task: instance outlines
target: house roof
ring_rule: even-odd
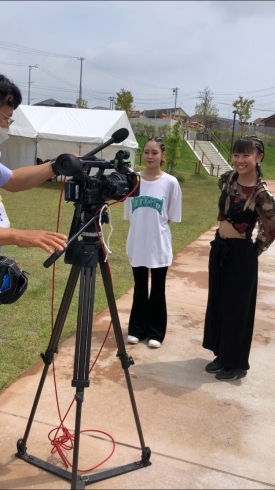
[[[269,121],[269,120],[274,118],[275,116],[275,114],[272,115],[266,118],[260,119],[263,121]]]
[[[33,104],[35,106],[43,106],[60,107],[77,108],[77,106],[76,104],[66,103],[62,103],[54,99],[50,98],[40,102]]]
[[[159,116],[162,114],[173,114],[178,111],[182,111],[183,115],[188,118],[189,117],[185,111],[180,107],[177,107],[175,110],[175,107],[171,108],[155,109],[149,110],[145,110],[140,113],[148,117],[152,117]]]
[[[212,118],[212,122],[221,122],[228,123],[232,124],[233,120],[233,118],[225,118],[217,116],[218,117]],[[191,123],[193,121],[200,121],[204,118],[202,116],[195,114],[190,118]],[[240,121],[236,120],[235,122],[237,123]]]
[[[97,106],[90,109],[97,110],[109,110],[107,107]]]
[[[35,106],[47,105],[48,106],[55,106],[56,103],[60,103],[60,102],[54,99],[50,98],[51,99],[47,99],[43,101],[33,104]]]
[[[202,120],[202,116],[195,114],[189,118],[189,122],[196,122]]]
[[[227,118],[219,117],[219,116],[215,118],[215,122],[226,122],[231,123],[233,122],[233,118]],[[237,118],[235,122],[238,123],[239,121],[238,122]]]
[[[264,122],[264,119],[262,118],[258,118],[253,121],[254,124],[259,124]]]

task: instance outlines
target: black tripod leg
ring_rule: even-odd
[[[107,265],[104,261],[99,242],[94,243],[93,239],[85,238],[80,244],[79,264],[72,267],[52,334],[47,351],[42,356],[45,365],[23,439],[19,440],[17,444],[18,452],[16,456],[31,464],[61,477],[71,482],[71,490],[82,490],[88,484],[97,482],[151,465],[150,458],[151,453],[150,448],[146,447],[144,441],[128,368],[134,363],[133,359],[127,355],[124,343],[113,291]],[[142,460],[133,463],[92,475],[77,476],[77,471],[79,451],[82,407],[84,399],[84,389],[89,386],[90,357],[94,300],[96,267],[99,262],[107,299],[113,324],[118,350],[117,355],[120,359],[124,370],[137,428],[142,450]],[[26,443],[35,414],[49,366],[56,352],[62,330],[77,282],[80,273],[80,282],[74,370],[72,385],[76,387],[75,401],[77,405],[76,410],[72,473],[26,453]]]
[[[90,355],[91,347],[92,326],[94,303],[95,283],[97,259],[97,253],[92,253],[90,259],[90,267],[83,267],[81,268],[77,328],[76,336],[75,355],[74,370],[72,384],[76,389],[75,402],[76,400],[76,412],[74,438],[74,444],[71,489],[80,488],[81,482],[77,483],[78,479],[77,473],[79,452],[81,425],[82,404],[84,400],[84,389],[89,386]]]
[[[47,350],[41,356],[45,365],[41,377],[34,401],[23,438],[18,440],[17,445],[17,457],[21,457],[25,455],[26,451],[26,444],[41,394],[48,371],[54,355],[58,350],[58,345],[62,331],[67,315],[75,289],[79,275],[80,269],[80,265],[73,265],[71,269],[70,273],[64,293],[54,326]]]
[[[134,364],[133,358],[127,354],[124,341],[119,318],[113,289],[107,263],[104,260],[102,252],[99,255],[99,261],[102,277],[107,299],[111,317],[118,350],[117,356],[120,360],[124,371],[129,394],[134,416],[142,451],[142,462],[144,466],[152,464],[149,461],[151,454],[150,448],[145,446],[145,444],[137,408],[129,372],[129,367]]]

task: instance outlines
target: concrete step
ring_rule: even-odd
[[[232,168],[221,154],[217,150],[211,142],[207,141],[202,141],[186,140],[188,144],[194,153],[202,162],[202,164],[207,172],[213,175],[220,175],[225,172],[232,169]]]

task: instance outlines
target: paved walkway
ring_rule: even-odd
[[[215,227],[176,255],[168,274],[167,293],[169,321],[168,333],[162,347],[156,350],[149,349],[145,341],[135,346],[126,345],[127,353],[134,357],[135,365],[130,368],[130,372],[145,442],[152,449],[151,466],[94,484],[92,488],[103,489],[260,489],[275,488],[275,419],[274,415],[275,385],[274,359],[275,355],[275,243],[260,258],[259,287],[254,339],[250,359],[251,368],[246,378],[232,382],[220,382],[203,369],[213,355],[201,347],[204,317],[207,295],[209,241],[213,238]],[[91,385],[85,391],[82,415],[82,429],[95,429],[110,433],[117,443],[112,457],[97,472],[141,460],[141,451],[121,363],[116,357],[116,344],[112,331],[91,377]],[[0,394],[0,489],[7,489],[71,489],[71,483],[25,462],[15,457],[17,440],[23,436],[44,364],[40,361]],[[63,468],[60,459],[50,454],[51,448],[47,433],[59,424],[54,393],[52,367],[50,367],[27,443],[28,453]],[[75,338],[71,337],[60,346],[59,353],[55,358],[60,406],[63,416],[74,396],[76,389],[71,387],[73,369]],[[79,467],[83,469],[92,467],[108,455],[112,446],[104,434],[86,433],[81,435]],[[109,324],[109,312],[105,310],[93,320],[92,357],[97,353]],[[118,300],[117,305],[123,331],[125,335],[132,297],[131,290]],[[67,428],[74,430],[75,404],[65,422]],[[67,455],[72,458],[71,450]]]

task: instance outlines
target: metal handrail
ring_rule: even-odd
[[[211,141],[214,140],[214,142],[218,144],[218,153],[220,153],[220,148],[222,148],[222,149],[227,156],[228,163],[231,158],[230,152],[224,147],[219,139],[212,133],[211,133],[210,137]]]
[[[215,165],[211,163],[210,165],[206,165],[204,163],[204,168],[206,168],[209,166],[210,170],[209,169],[209,174],[212,176],[214,176],[215,170],[216,168],[216,174],[217,178],[219,176],[220,166],[220,165],[215,166]],[[195,174],[200,173],[200,168],[202,164],[202,160],[199,160],[195,162]]]
[[[211,161],[208,157],[204,152],[204,151],[200,146],[198,142],[196,140],[196,144],[202,152],[202,156],[201,160],[203,164],[203,158],[206,157],[210,164],[211,165],[213,165]],[[195,148],[195,140],[194,142],[194,150]]]

